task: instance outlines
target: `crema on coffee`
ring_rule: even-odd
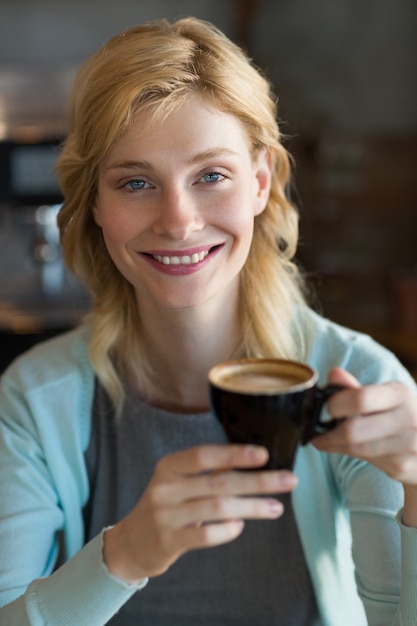
[[[300,383],[299,379],[289,375],[248,371],[248,372],[243,371],[239,373],[225,374],[217,378],[217,383],[221,386],[236,391],[241,391],[251,393],[269,391],[276,391],[285,390]]]
[[[295,386],[304,385],[312,378],[312,372],[308,367],[301,364],[289,361],[269,360],[242,360],[228,364],[220,365],[212,370],[210,374],[210,381],[219,387],[240,393],[281,393],[290,390]]]

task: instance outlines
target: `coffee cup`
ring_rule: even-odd
[[[269,452],[269,459],[264,468],[271,469],[293,469],[298,446],[307,444],[313,437],[329,431],[341,420],[322,420],[322,411],[324,404],[329,397],[342,389],[336,385],[318,386],[318,374],[312,367],[297,361],[269,358],[246,358],[219,363],[211,369],[208,376],[211,408],[219,421],[229,441],[233,443],[247,443],[265,446]]]

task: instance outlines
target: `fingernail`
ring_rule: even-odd
[[[281,472],[280,475],[280,483],[281,487],[286,488],[292,488],[296,486],[298,482],[298,479],[293,473],[289,472]]]
[[[248,446],[247,449],[247,453],[250,459],[257,462],[266,461],[268,455],[267,451],[264,447],[258,446]]]
[[[270,499],[268,502],[269,508],[270,513],[274,515],[281,514],[283,511],[283,507],[282,503],[274,499]]]

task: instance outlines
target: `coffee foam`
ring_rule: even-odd
[[[312,378],[312,374],[309,368],[294,362],[266,360],[262,361],[239,361],[223,366],[219,365],[212,370],[210,377],[212,383],[219,387],[240,393],[282,393],[295,387],[308,385]]]
[[[243,371],[238,373],[227,374],[219,377],[218,381],[220,385],[239,391],[253,392],[257,391],[261,392],[266,391],[282,391],[300,383],[299,379],[289,375],[258,372],[247,372]]]

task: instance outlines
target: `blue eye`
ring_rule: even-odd
[[[209,172],[205,174],[204,174],[202,178],[204,182],[210,183],[214,183],[218,182],[224,178],[225,177],[221,174],[217,172]]]
[[[150,184],[145,181],[141,179],[135,179],[127,182],[125,186],[132,190],[141,190],[146,188],[146,187]]]

